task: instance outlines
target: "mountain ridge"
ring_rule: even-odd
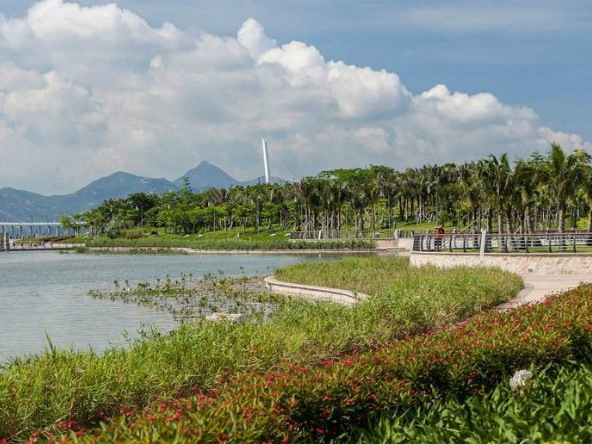
[[[251,181],[240,182],[217,167],[206,161],[202,161],[194,168],[187,171],[184,175],[172,182],[163,178],[152,178],[119,171],[93,181],[84,187],[70,194],[49,196],[10,187],[0,188],[0,222],[52,222],[59,221],[60,216],[77,213],[89,210],[99,205],[104,201],[111,198],[124,198],[131,194],[141,192],[158,194],[182,188],[186,176],[189,180],[189,184],[194,192],[200,192],[210,188],[226,188],[245,184]]]

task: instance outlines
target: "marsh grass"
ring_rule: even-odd
[[[429,266],[419,268],[409,267],[407,258],[386,258],[369,257],[365,258],[347,258],[340,262],[328,263],[295,264],[279,270],[276,274],[277,279],[291,282],[337,288],[344,288],[371,295],[371,299],[364,303],[356,305],[352,312],[358,323],[371,325],[372,330],[386,329],[396,336],[424,331],[465,318],[469,315],[494,306],[506,301],[523,287],[521,279],[517,276],[499,269],[480,267],[462,267],[445,269]]]
[[[195,388],[206,389],[238,373],[255,372],[264,373],[280,362],[309,362],[324,356],[336,356],[368,349],[396,338],[401,338],[454,321],[514,296],[523,285],[519,279],[499,270],[472,269],[443,271],[431,268],[410,270],[406,261],[398,259],[383,260],[358,258],[332,265],[323,273],[313,272],[337,280],[324,283],[373,294],[370,300],[349,308],[327,303],[311,303],[291,299],[277,305],[269,317],[254,316],[246,323],[210,322],[200,318],[166,335],[153,331],[145,332],[140,339],[131,341],[127,349],[114,348],[102,354],[48,348],[43,354],[13,360],[3,365],[0,375],[0,438],[24,438],[39,430],[57,433],[67,424],[70,429],[94,427],[107,418],[140,410],[153,403],[189,392]],[[157,291],[153,283],[142,289],[146,293],[160,294],[167,284],[162,283]],[[170,292],[186,298],[186,284],[181,284],[180,292],[171,288]],[[230,294],[226,285],[215,289],[222,294]]]
[[[267,316],[286,300],[282,297],[265,292],[263,284],[258,278],[223,278],[208,274],[201,278],[197,278],[192,275],[181,274],[177,279],[168,278],[154,282],[140,282],[134,285],[126,281],[122,283],[114,281],[115,290],[109,291],[92,290],[88,293],[91,298],[116,300],[165,311],[173,315],[176,320],[182,322],[190,322],[198,318],[217,312],[239,314],[258,319]]]

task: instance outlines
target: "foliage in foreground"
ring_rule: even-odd
[[[69,351],[51,350],[41,356],[18,360],[6,365],[0,376],[0,437],[25,436],[38,428],[57,432],[65,425],[71,428],[96,426],[100,420],[117,416],[122,408],[133,410],[149,409],[159,400],[184,399],[189,392],[205,401],[222,382],[243,375],[264,375],[285,361],[300,366],[328,356],[330,360],[349,353],[366,351],[377,344],[383,344],[418,331],[434,328],[459,316],[512,297],[522,284],[514,279],[515,285],[504,287],[500,282],[512,280],[509,273],[493,273],[483,276],[480,270],[467,270],[462,274],[473,277],[463,283],[456,283],[458,271],[427,269],[417,274],[408,270],[406,260],[390,259],[383,262],[372,259],[358,259],[359,266],[394,268],[409,275],[407,299],[389,299],[388,290],[401,295],[394,290],[401,282],[385,285],[385,293],[350,309],[326,303],[316,304],[295,300],[280,307],[269,321],[239,324],[200,322],[194,327],[186,326],[168,335],[153,334],[136,343],[128,350],[112,350],[102,355]],[[424,279],[432,282],[432,294],[426,289],[413,293],[413,279],[419,279],[423,272]],[[435,310],[439,303],[440,286],[447,290],[452,314],[445,309]],[[430,318],[401,318],[406,313],[415,316],[428,306],[434,307]],[[479,296],[475,301],[471,296],[473,283],[478,280],[490,283],[473,293]],[[437,279],[428,277],[433,273],[437,273]]]
[[[586,284],[564,294],[554,296],[539,305],[521,307],[508,312],[495,312],[479,315],[462,325],[404,340],[396,341],[370,351],[357,351],[341,356],[322,356],[315,360],[287,359],[265,372],[240,372],[220,378],[216,386],[208,388],[195,387],[193,395],[177,397],[138,411],[126,412],[90,435],[84,435],[82,440],[147,442],[151,440],[189,442],[200,440],[207,442],[291,442],[305,440],[351,440],[357,431],[372,419],[390,412],[423,404],[426,400],[442,398],[452,395],[461,399],[493,389],[517,369],[530,367],[534,372],[551,364],[558,367],[576,362],[591,363],[592,354],[592,285]],[[535,426],[543,417],[524,418]]]
[[[453,396],[448,399],[433,399],[418,406],[398,411],[394,414],[384,415],[371,432],[364,433],[357,444],[406,443],[445,444],[453,442],[475,443],[492,442],[523,443],[530,442],[553,442],[586,443],[592,442],[592,367],[589,363],[558,368],[550,366],[534,374],[532,385],[521,391],[512,390],[508,381],[502,381],[495,390],[484,395],[477,395],[464,399]]]

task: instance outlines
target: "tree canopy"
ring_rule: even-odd
[[[528,159],[518,159],[513,163],[507,154],[461,164],[430,165],[398,171],[385,166],[371,166],[367,168],[330,170],[292,183],[237,186],[226,189],[210,189],[196,194],[187,183],[179,190],[159,195],[136,193],[120,199],[108,199],[95,209],[61,220],[68,227],[85,226],[95,235],[133,227],[160,227],[178,235],[237,228],[268,229],[278,227],[291,231],[298,237],[317,236],[319,232],[325,237],[339,237],[346,229],[360,235],[369,230],[395,229],[400,222],[434,222],[454,225],[461,231],[470,231],[483,227],[493,230],[528,233],[539,230],[565,231],[567,220],[573,229],[585,214],[588,218],[587,230],[592,230],[592,171],[590,155],[580,150],[568,154],[560,145],[553,143],[545,156],[535,151]]]

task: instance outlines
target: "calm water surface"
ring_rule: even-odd
[[[11,357],[31,353],[39,353],[48,347],[48,336],[54,345],[67,348],[103,350],[112,345],[119,346],[126,344],[126,336],[132,338],[137,337],[139,331],[155,327],[165,332],[178,326],[170,315],[143,307],[117,302],[91,299],[87,294],[90,289],[114,289],[114,281],[135,283],[191,274],[197,278],[209,273],[227,276],[271,275],[276,268],[298,262],[324,260],[318,256],[304,255],[231,254],[185,255],[106,255],[60,254],[56,252],[9,252],[0,254],[0,362],[5,361]]]

